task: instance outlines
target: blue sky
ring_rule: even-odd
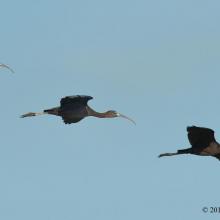
[[[210,127],[216,131],[216,138],[220,140],[219,112],[220,114],[219,88],[220,56],[219,1],[186,0],[129,1],[67,1],[9,1],[1,2],[0,24],[1,22],[0,62],[8,64],[15,70],[15,75],[1,68],[0,93],[1,104],[0,191],[0,219],[9,220],[73,220],[98,220],[169,219],[182,220],[195,218],[204,219],[219,219],[220,214],[202,213],[202,207],[220,207],[220,201],[218,192],[220,180],[219,170],[220,164],[216,159],[210,157],[182,156],[158,159],[157,154],[175,151],[189,146],[186,134],[186,126],[191,125]],[[136,126],[122,119],[104,119],[88,118],[76,124],[65,125],[59,117],[45,116],[20,120],[20,115],[29,111],[38,111],[51,107],[58,106],[61,97],[76,94],[90,95],[95,98],[88,103],[97,111],[113,109],[129,116],[136,120]]]

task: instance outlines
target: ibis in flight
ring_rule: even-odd
[[[220,160],[220,144],[215,140],[214,131],[211,129],[202,127],[190,126],[192,127],[187,127],[188,137],[189,141],[191,145],[191,148],[183,149],[179,150],[175,153],[164,153],[159,155],[159,157],[168,156],[170,156],[182,154],[192,154],[202,156],[211,156],[215,157]]]
[[[0,64],[0,68],[7,68],[9,70],[13,73],[14,73],[13,69],[8,66],[9,65],[4,64]]]
[[[22,117],[20,118],[35,116],[39,115],[48,114],[59,116],[61,116],[65,124],[77,123],[78,122],[84,118],[90,116],[101,118],[110,118],[121,117],[129,120],[134,123],[135,123],[132,119],[124,115],[113,110],[111,110],[101,113],[97,112],[90,107],[87,104],[89,100],[93,99],[93,97],[89,96],[81,95],[78,95],[74,96],[69,96],[65,97],[60,100],[60,106],[44,110],[41,112],[35,113],[37,112],[30,112],[20,116]]]

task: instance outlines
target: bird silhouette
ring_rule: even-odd
[[[9,69],[13,74],[14,72],[14,70],[7,65],[5,64],[0,64],[0,68],[5,68]]]
[[[90,116],[92,116],[100,118],[110,118],[121,117],[129,120],[134,123],[135,123],[132,119],[124,115],[113,110],[111,110],[101,113],[97,112],[90,107],[87,104],[89,100],[93,99],[93,97],[89,96],[81,95],[77,95],[75,96],[69,96],[65,97],[60,100],[60,106],[49,109],[43,110],[43,112],[31,112],[21,115],[21,118],[35,116],[39,115],[48,114],[59,116],[61,116],[65,124],[77,123],[78,122],[84,118]]]
[[[179,150],[175,153],[168,153],[160,154],[159,157],[168,156],[170,156],[182,154],[191,154],[203,156],[211,156],[215,157],[220,160],[220,144],[216,141],[214,135],[214,131],[211,129],[202,127],[190,126],[192,127],[187,127],[188,137],[190,143],[192,147],[190,148]]]

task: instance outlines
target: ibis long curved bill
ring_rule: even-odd
[[[132,123],[136,125],[136,122],[134,120],[127,116],[120,113],[117,113],[117,116],[120,117],[124,118],[132,122]]]
[[[13,73],[14,73],[14,70],[7,65],[5,64],[0,64],[0,68],[7,68],[9,70]]]

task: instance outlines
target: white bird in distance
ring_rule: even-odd
[[[8,66],[9,65],[1,64],[0,62],[0,68],[5,68],[9,69],[13,74],[14,72],[15,71]]]

